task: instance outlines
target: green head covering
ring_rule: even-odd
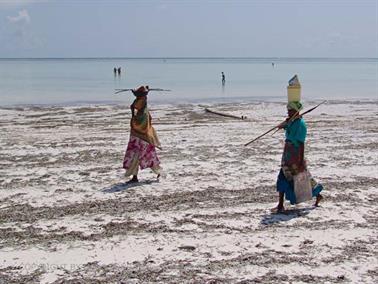
[[[303,106],[301,102],[297,101],[292,101],[287,104],[287,108],[288,110],[292,109],[298,111],[299,111],[303,109]]]

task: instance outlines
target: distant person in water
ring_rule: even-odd
[[[130,136],[123,162],[123,168],[126,170],[125,177],[133,176],[129,183],[133,183],[138,182],[138,173],[139,169],[151,168],[154,173],[157,174],[157,178],[159,178],[161,169],[159,160],[156,152],[156,148],[160,148],[160,143],[154,128],[152,126],[152,119],[147,107],[147,97],[149,90],[148,86],[142,86],[132,91],[132,92],[136,98],[130,107],[131,109],[132,116],[130,124],[131,129],[130,132]]]
[[[120,77],[121,73],[121,67],[119,67],[118,70],[118,74]]]
[[[117,74],[117,68],[114,67],[113,70],[115,77]]]
[[[225,85],[225,77],[224,72],[221,72],[222,81],[222,85]]]

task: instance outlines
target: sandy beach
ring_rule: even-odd
[[[267,136],[248,147],[244,144],[282,121],[287,113],[283,103],[208,104],[211,109],[239,116],[247,116],[247,120],[239,120],[206,113],[202,105],[151,105],[150,109],[163,149],[158,151],[164,172],[159,182],[150,170],[141,171],[139,184],[127,185],[122,163],[129,136],[130,109],[128,105],[0,108],[0,283],[281,283],[378,283],[378,100],[366,101],[331,101],[306,116],[308,131],[306,155],[311,173],[324,187],[324,201],[318,209],[311,202],[293,206],[286,203],[287,214],[271,214],[270,209],[277,205],[276,183],[284,141],[283,131]],[[306,102],[305,109],[309,108],[319,102]]]

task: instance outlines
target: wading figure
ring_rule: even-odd
[[[297,196],[307,189],[309,198],[316,197],[315,206],[318,206],[323,197],[320,194],[323,188],[322,184],[319,184],[312,178],[307,169],[306,161],[304,158],[304,145],[307,133],[307,127],[303,118],[299,115],[299,111],[302,109],[302,105],[300,101],[300,85],[296,76],[289,81],[288,93],[289,101],[287,105],[288,117],[278,128],[285,129],[285,144],[281,162],[281,167],[277,181],[277,190],[279,193],[279,199],[278,206],[274,209],[278,212],[284,212],[284,198],[292,204],[298,204]],[[299,174],[307,177],[307,181],[301,183],[298,181]]]
[[[142,86],[137,89],[132,91],[136,98],[130,107],[132,114],[130,125],[131,126],[130,137],[124,158],[123,167],[126,170],[125,177],[133,176],[129,183],[138,182],[138,173],[139,169],[151,168],[153,172],[157,174],[157,178],[159,178],[161,169],[159,160],[156,151],[156,147],[160,149],[160,143],[156,133],[152,125],[152,119],[147,107],[147,97],[149,90],[148,86]]]

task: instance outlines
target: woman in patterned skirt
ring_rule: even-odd
[[[130,107],[132,114],[130,125],[131,126],[130,137],[123,162],[123,167],[126,171],[125,176],[132,176],[130,183],[138,182],[138,173],[139,169],[151,168],[153,172],[157,174],[157,178],[159,178],[161,169],[159,160],[156,152],[156,148],[160,148],[160,143],[151,122],[152,119],[147,107],[147,97],[149,90],[148,86],[142,86],[132,91],[136,98]]]
[[[298,115],[300,110],[302,109],[302,104],[298,101],[288,102],[287,108],[288,112],[288,119],[278,127],[285,130],[285,137],[286,135],[284,150],[282,157],[281,166],[277,181],[277,190],[279,194],[279,201],[277,206],[273,211],[280,212],[284,212],[284,198],[289,201],[292,205],[297,203],[294,187],[294,176],[304,171],[308,171],[305,158],[304,157],[304,145],[307,133],[307,127],[303,118]],[[318,183],[311,177],[312,196],[316,198],[315,205],[316,207],[323,198],[320,192],[324,189],[322,185]]]

